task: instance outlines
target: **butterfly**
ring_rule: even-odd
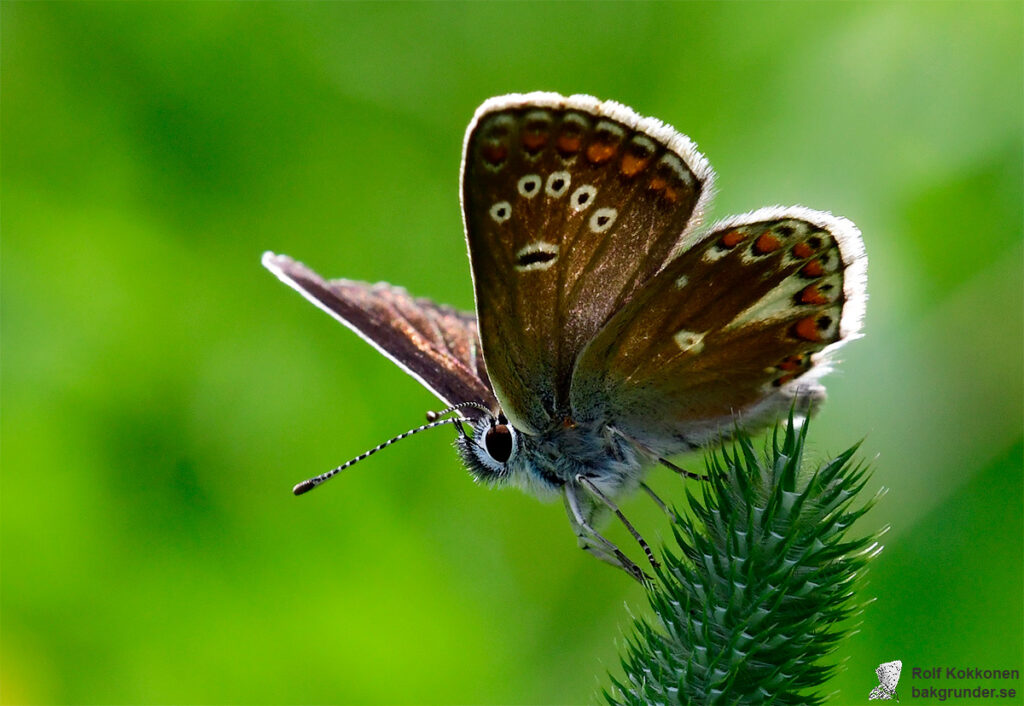
[[[680,471],[667,458],[715,443],[739,429],[755,432],[795,406],[811,410],[825,397],[820,380],[835,349],[859,335],[866,299],[866,258],[859,230],[847,219],[801,207],[769,207],[699,227],[712,195],[714,171],[689,138],[654,118],[642,117],[624,105],[587,96],[539,92],[495,97],[481,104],[465,134],[461,171],[461,202],[476,304],[474,314],[413,297],[397,286],[324,278],[286,256],[264,253],[263,264],[283,281],[366,340],[449,406],[429,423],[389,441],[331,471],[294,487],[299,495],[396,440],[441,424],[455,424],[457,452],[474,478],[492,486],[514,485],[540,497],[561,497],[581,548],[643,580],[644,574],[634,562],[594,527],[609,510],[621,517],[656,566],[653,554],[614,504],[616,499],[642,488],[657,499],[644,482],[645,473],[658,463]]]
[[[894,700],[899,701],[896,691],[897,686],[901,673],[902,663],[899,659],[888,663],[883,663],[879,665],[875,672],[879,680],[880,684],[871,691],[869,695],[869,700]]]

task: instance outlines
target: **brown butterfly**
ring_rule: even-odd
[[[794,407],[813,407],[825,397],[819,378],[828,371],[829,353],[858,334],[866,302],[866,259],[859,231],[849,220],[801,207],[771,207],[727,219],[707,229],[697,228],[712,193],[713,170],[689,139],[656,119],[641,117],[624,105],[587,96],[534,93],[491,98],[478,109],[466,133],[462,164],[462,205],[476,300],[476,315],[413,298],[393,285],[324,279],[288,257],[265,253],[262,263],[283,281],[356,332],[451,407],[437,415],[458,414],[414,429],[331,471],[295,486],[299,495],[397,439],[440,424],[456,424],[458,452],[475,478],[496,485],[513,484],[542,497],[561,495],[582,548],[642,579],[640,568],[593,528],[596,515],[607,509],[619,513],[614,499],[642,487],[646,470],[671,456],[716,442],[739,428],[754,432]]]

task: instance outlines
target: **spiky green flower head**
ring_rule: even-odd
[[[850,619],[864,607],[854,587],[868,560],[881,550],[878,533],[851,539],[849,529],[883,493],[856,507],[856,499],[869,477],[866,465],[852,461],[857,445],[808,473],[801,470],[808,425],[797,429],[792,413],[786,425],[775,429],[763,453],[757,453],[750,438],[739,433],[730,447],[708,456],[709,483],[704,484],[700,502],[688,491],[692,517],[675,512],[673,527],[676,547],[663,547],[664,562],[648,592],[657,621],[636,620],[622,660],[625,680],[612,679],[612,689],[603,693],[609,704],[820,704],[823,700],[820,689],[836,668],[827,657],[851,630]]]

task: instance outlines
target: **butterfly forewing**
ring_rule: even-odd
[[[701,210],[710,184],[711,170],[686,138],[654,119],[641,118],[624,106],[580,96],[565,98],[548,93],[495,98],[481,106],[466,136],[463,172],[463,206],[483,346],[493,387],[510,419],[521,429],[534,432],[569,414],[570,375],[579,353],[616,311],[625,306],[662,266]]]
[[[469,401],[478,402],[496,411],[497,406],[487,377],[473,314],[438,305],[425,299],[411,297],[404,289],[384,283],[370,284],[342,279],[327,281],[305,266],[285,256],[266,253],[263,264],[282,280],[364,338],[448,405]],[[471,417],[479,415],[481,411],[470,408],[463,413]]]
[[[737,414],[781,411],[791,404],[794,395],[814,401],[824,393],[816,379],[824,372],[824,352],[858,333],[864,300],[864,260],[858,231],[849,221],[801,208],[765,210],[732,220],[717,227],[692,247],[680,253],[617,314],[584,351],[574,374],[572,393],[573,405],[579,414],[605,420],[629,436],[659,450],[682,450],[706,442],[708,434],[732,425]]]

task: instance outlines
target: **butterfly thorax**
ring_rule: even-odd
[[[504,428],[496,417],[483,419],[474,424],[474,436],[457,439],[456,445],[469,470],[478,480],[497,485],[513,485],[538,497],[553,496],[582,475],[596,485],[606,494],[613,497],[635,489],[642,479],[643,471],[656,460],[605,422],[579,423],[567,418],[552,424],[540,433],[530,434],[508,427],[514,440],[510,454],[505,459],[488,444],[495,430]]]
[[[639,448],[604,423],[558,423],[540,435],[523,435],[517,459],[517,469],[531,480],[534,476],[550,488],[558,488],[581,475],[591,480],[608,495],[615,496],[635,488],[642,478],[642,472],[652,461],[643,454]]]

